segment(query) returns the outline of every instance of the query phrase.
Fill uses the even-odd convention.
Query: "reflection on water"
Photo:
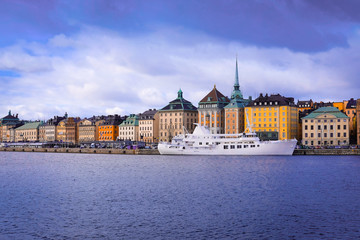
[[[359,157],[345,156],[238,157],[198,156],[159,156],[103,155],[37,153],[18,153],[0,152],[0,239],[154,239],[182,239],[186,238],[201,239],[217,238],[242,239],[349,239],[360,238],[360,161]]]

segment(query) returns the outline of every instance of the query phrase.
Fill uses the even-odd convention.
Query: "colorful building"
[[[38,122],[33,122],[27,123],[19,127],[15,128],[15,142],[34,142],[39,141],[39,128],[41,124],[43,124],[44,123],[40,121]]]
[[[343,113],[334,107],[324,107],[316,110],[311,113],[305,117],[302,118],[302,144],[308,146],[326,146],[345,145],[349,145],[349,118]]]
[[[356,111],[357,127],[356,126],[357,130],[357,145],[360,145],[360,99],[357,99]]]
[[[244,114],[244,110],[245,106],[252,100],[244,99],[242,93],[240,89],[238,73],[238,66],[237,61],[236,59],[235,81],[231,97],[230,103],[228,104],[224,107],[225,113],[225,133],[228,134],[234,134],[244,132],[244,126],[245,128],[244,119],[245,121]]]
[[[248,129],[249,125],[247,124],[249,123],[253,130],[260,135],[268,135],[269,139],[277,139],[283,140],[296,138],[298,135],[298,126],[299,112],[293,98],[281,96],[280,94],[272,95],[265,94],[267,95],[260,94],[258,98],[251,102],[245,108],[245,129]]]
[[[345,107],[344,112],[349,118],[349,125],[350,137],[349,135],[350,140],[350,144],[356,144],[357,142],[357,126],[356,113],[357,101],[352,98],[347,102],[347,103]]]
[[[95,121],[93,121],[88,119],[84,119],[80,121],[78,125],[78,129],[79,143],[90,142],[94,142],[96,139],[95,134],[96,136],[96,126]]]
[[[302,112],[306,110],[313,110],[314,108],[314,104],[311,98],[310,100],[306,100],[300,101],[298,100],[297,104],[298,110]]]
[[[157,110],[155,109],[150,109],[139,115],[139,139],[148,143],[158,142],[159,138],[159,114]]]
[[[225,112],[224,107],[228,105],[230,101],[229,99],[216,89],[216,84],[214,87],[199,103],[198,110],[198,114],[199,118],[198,120],[201,125],[208,127],[211,133],[216,134],[220,134],[224,133],[225,123]]]
[[[98,128],[99,130],[98,131],[99,141],[114,141],[118,138],[119,134],[119,130],[118,126],[124,121],[124,117],[122,117],[119,115],[109,115],[103,122],[99,124]]]
[[[18,117],[18,114],[14,115],[11,114],[11,110],[10,109],[8,115],[0,119],[0,130],[1,134],[0,137],[1,142],[12,142],[15,140],[13,135],[13,138],[10,131],[10,129],[12,129],[20,126],[24,124],[22,123],[21,123]]]
[[[43,126],[39,127],[42,128],[44,128],[45,134],[44,138],[44,142],[54,142],[60,140],[56,137],[58,137],[57,132],[57,127],[60,122],[61,121],[67,118],[67,113],[64,113],[66,114],[62,117],[58,116],[55,116],[47,121],[46,122]]]
[[[178,97],[172,101],[167,105],[160,110],[159,111],[159,137],[160,141],[165,142],[170,142],[174,136],[181,134],[185,134],[187,132],[192,133],[195,128],[194,122],[195,124],[198,118],[198,114],[197,109],[192,103],[183,98],[183,93],[181,89],[178,92]]]
[[[119,130],[119,140],[124,140],[139,141],[139,116],[134,114],[130,114],[130,116],[118,126]]]

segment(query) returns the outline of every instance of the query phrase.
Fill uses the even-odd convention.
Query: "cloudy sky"
[[[22,119],[43,120],[67,112],[71,116],[85,117],[94,115],[139,113],[151,108],[161,108],[176,97],[180,87],[185,97],[195,105],[215,86],[225,95],[230,95],[234,81],[236,55],[238,56],[240,87],[245,97],[251,96],[255,98],[261,93],[276,93],[299,100],[336,101],[360,97],[360,0],[313,1],[309,0],[280,1],[254,0],[172,0],[68,0],[0,0],[0,114],[4,117],[10,109]]]

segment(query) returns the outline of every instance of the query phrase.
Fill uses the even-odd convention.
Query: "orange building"
[[[235,134],[244,132],[244,107],[252,100],[244,99],[242,93],[240,89],[238,74],[238,70],[237,59],[236,61],[235,82],[234,84],[233,91],[232,91],[230,103],[224,107],[225,111],[225,133],[228,134]]]
[[[119,132],[118,125],[122,123],[124,119],[118,115],[113,115],[115,116],[108,116],[106,120],[98,126],[98,135],[99,141],[114,141],[118,138],[119,134]]]

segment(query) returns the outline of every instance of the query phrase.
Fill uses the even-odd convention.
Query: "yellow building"
[[[268,137],[273,139],[277,135],[279,140],[292,139],[298,137],[298,133],[299,123],[298,125],[299,114],[298,109],[295,103],[293,98],[284,97],[279,94],[270,96],[261,94],[258,98],[251,102],[245,108],[245,128],[248,129],[248,121],[254,131],[260,134],[272,134]]]

